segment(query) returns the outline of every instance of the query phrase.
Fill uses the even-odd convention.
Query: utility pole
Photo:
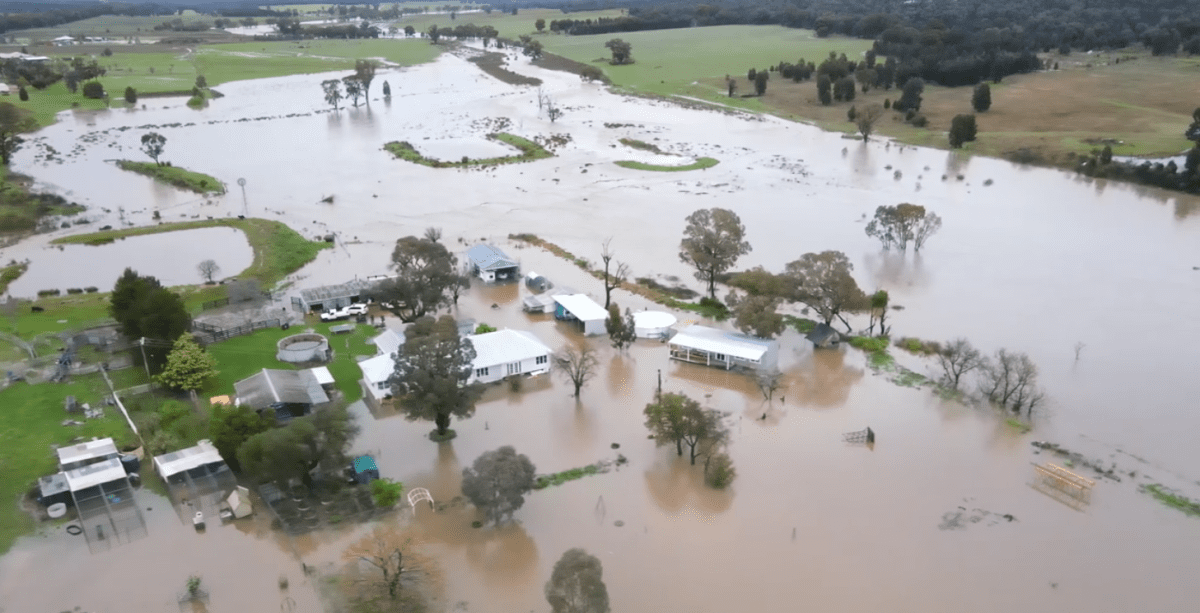
[[[139,340],[139,344],[140,346],[147,378],[150,381],[151,377],[145,351],[145,344],[146,338],[142,336]]]
[[[246,197],[245,189],[246,181],[244,178],[240,178],[236,181],[241,188],[243,198],[244,210],[243,214],[248,216],[248,205]]]

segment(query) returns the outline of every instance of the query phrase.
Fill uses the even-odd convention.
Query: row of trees
[[[1107,145],[1100,151],[1083,160],[1077,168],[1080,172],[1089,176],[1129,181],[1196,194],[1200,194],[1200,106],[1192,114],[1193,121],[1184,131],[1184,137],[1192,141],[1195,145],[1185,154],[1182,166],[1172,159],[1167,162],[1148,162],[1134,163],[1114,161],[1111,145]]]
[[[325,100],[329,104],[337,111],[340,103],[344,99],[350,99],[353,106],[358,107],[360,98],[365,98],[368,105],[370,100],[369,89],[378,68],[378,61],[365,59],[358,59],[355,63],[355,74],[338,79],[325,80],[321,84]],[[390,97],[390,87],[385,81],[384,88],[385,97]]]

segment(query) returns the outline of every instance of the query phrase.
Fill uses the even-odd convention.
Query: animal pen
[[[127,479],[121,478],[72,491],[81,526],[91,552],[95,553],[111,549],[113,545],[127,544],[135,540],[148,536],[146,524],[136,501],[133,490]]]
[[[1073,508],[1080,509],[1091,502],[1091,492],[1095,482],[1054,464],[1034,464],[1035,474],[1035,480],[1031,485],[1038,490]]]
[[[369,486],[346,486],[335,492],[323,489],[320,494],[314,495],[302,487],[295,487],[288,493],[273,484],[264,484],[257,491],[280,529],[294,536],[341,523],[365,522],[375,518],[387,510],[375,507]]]

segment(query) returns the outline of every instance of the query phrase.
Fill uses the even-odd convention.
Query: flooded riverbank
[[[933,150],[847,141],[807,126],[615,96],[572,76],[518,64],[512,69],[537,75],[565,115],[554,124],[538,114],[535,90],[499,84],[457,57],[390,74],[394,99],[331,114],[320,101],[320,75],[228,84],[223,98],[201,111],[180,108],[70,116],[16,156],[14,168],[90,207],[94,223],[112,223],[119,206],[131,221],[249,214],[284,220],[308,237],[336,231],[341,242],[294,278],[303,287],[384,272],[394,239],[439,226],[456,249],[486,238],[557,283],[600,295],[599,282],[547,254],[507,243],[508,233],[533,232],[595,262],[605,237],[636,276],[673,275],[697,286],[676,255],[685,216],[700,207],[730,207],[740,215],[754,250],[737,264],[779,270],[806,251],[846,251],[864,290],[887,289],[904,309],[893,314],[894,335],[942,340],[964,336],[987,352],[1003,347],[1028,353],[1039,366],[1050,401],[1031,434],[1019,435],[991,413],[942,401],[927,390],[900,388],[866,369],[861,353],[844,349],[818,355],[792,331],[783,338],[788,389],[767,406],[745,377],[667,361],[665,345],[642,340],[623,356],[600,339],[602,370],[577,404],[560,378],[531,383],[520,393],[494,387],[453,442],[437,446],[425,438],[430,424],[365,417],[357,449],[378,451],[381,472],[444,500],[457,495],[461,469],[483,451],[512,443],[545,473],[624,455],[630,462],[618,470],[531,494],[515,527],[475,531],[464,513],[416,514],[449,570],[449,597],[479,611],[546,610],[541,588],[562,551],[580,545],[601,558],[614,610],[783,611],[805,606],[831,610],[1127,610],[1130,602],[1155,611],[1187,608],[1200,552],[1180,545],[1200,536],[1200,523],[1137,492],[1136,484],[1150,477],[1200,498],[1195,447],[1186,435],[1200,424],[1190,407],[1200,383],[1191,373],[1200,260],[1200,203],[1196,198]],[[694,471],[646,438],[641,413],[662,371],[667,391],[682,391],[731,415],[737,481],[727,493],[706,489]],[[480,170],[433,169],[396,160],[380,149],[385,142],[482,138],[502,117],[519,137],[570,135],[553,159]],[[1028,487],[1037,439],[1052,440],[1140,475],[1118,483],[1101,480],[1088,510],[1077,512]],[[208,200],[154,187],[103,162],[108,156],[133,156],[146,125],[168,136],[167,158],[231,184],[246,177],[246,191]],[[942,216],[944,226],[919,255],[883,254],[862,229],[878,205],[918,203]],[[553,319],[529,318],[517,310],[524,288],[476,286],[459,312],[498,327],[528,329],[555,349],[575,337]],[[630,157],[621,137],[639,139],[680,155],[715,157],[722,164],[702,171],[663,174],[619,168],[611,162]],[[0,562],[0,602],[74,606],[62,599],[32,600],[21,592],[31,576],[17,566],[52,555],[25,540]],[[320,535],[297,546],[308,564],[336,561],[345,539]],[[871,426],[880,436],[874,450],[842,444],[841,434]],[[132,546],[80,561],[75,572],[112,560],[140,560]],[[277,573],[273,567],[258,576],[226,579],[229,592],[242,580],[270,585]],[[43,145],[78,153],[50,163],[36,159]],[[1169,326],[1164,340],[1136,333],[1147,320]],[[246,607],[214,601],[210,610],[244,610],[264,602],[250,598]],[[279,544],[261,541],[254,555],[278,556]],[[6,261],[32,248],[19,244],[0,253]],[[639,299],[616,292],[621,306],[645,306]]]

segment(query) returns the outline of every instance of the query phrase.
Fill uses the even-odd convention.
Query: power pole
[[[236,181],[241,188],[243,197],[244,211],[243,215],[248,215],[248,205],[246,197],[245,189],[246,181],[244,178],[240,178]]]
[[[147,378],[150,381],[151,377],[145,351],[145,344],[146,338],[142,336],[139,340],[139,344],[140,346]]]

